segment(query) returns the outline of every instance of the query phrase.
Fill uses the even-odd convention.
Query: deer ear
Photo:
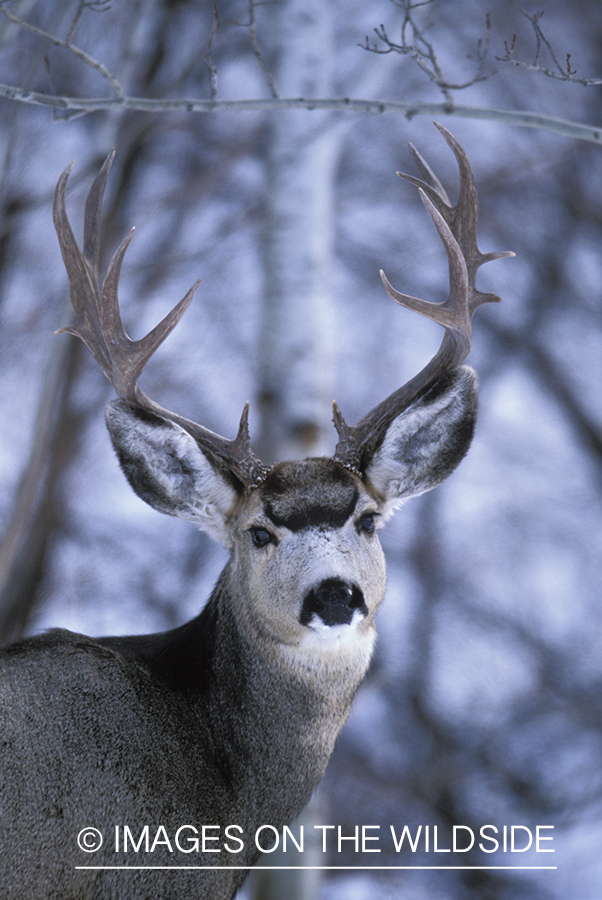
[[[476,373],[466,365],[453,370],[437,381],[433,387],[392,421],[380,446],[364,469],[364,478],[378,495],[384,498],[384,516],[390,514],[408,498],[426,492],[440,483],[453,471],[467,452],[473,436],[477,406]]]
[[[107,427],[121,466],[130,484],[139,497],[158,511],[190,521],[225,545],[229,545],[229,534],[225,524],[238,495],[235,489],[211,463],[192,436],[177,424],[153,412],[122,400],[110,402],[106,412]]]

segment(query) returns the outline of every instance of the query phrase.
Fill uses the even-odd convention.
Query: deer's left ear
[[[363,475],[371,488],[384,499],[384,516],[390,514],[407,498],[426,492],[440,483],[452,472],[467,452],[473,436],[477,407],[476,373],[469,367],[463,366],[448,373],[437,381],[435,385],[391,422],[380,446],[364,469]]]

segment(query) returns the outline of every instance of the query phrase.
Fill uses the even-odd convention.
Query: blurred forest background
[[[513,249],[518,256],[487,266],[479,275],[480,288],[499,292],[504,303],[477,311],[471,360],[480,375],[481,416],[471,453],[444,486],[406,505],[382,534],[389,574],[376,657],[322,783],[313,822],[341,825],[349,835],[356,825],[435,826],[449,837],[453,825],[553,825],[555,854],[397,853],[385,839],[380,854],[331,853],[332,866],[554,866],[558,869],[328,871],[302,895],[327,900],[465,900],[592,900],[602,897],[602,353],[602,147],[548,129],[518,128],[503,111],[521,111],[591,125],[602,124],[602,5],[597,1],[435,0],[413,6],[400,0],[277,0],[273,2],[174,0],[6,0],[0,4],[0,82],[34,95],[113,99],[115,106],[86,112],[19,101],[1,86],[0,113],[0,456],[0,640],[57,626],[95,635],[161,630],[189,619],[202,607],[225,561],[225,552],[184,523],[158,515],[134,496],[117,467],[102,418],[112,391],[79,341],[53,332],[68,321],[67,284],[51,219],[52,194],[59,174],[74,157],[67,204],[76,235],[81,233],[84,195],[109,149],[118,148],[105,202],[104,248],[108,256],[133,224],[138,229],[125,261],[120,292],[124,321],[135,338],[148,331],[200,276],[203,283],[183,321],[149,365],[141,386],[161,403],[227,436],[234,436],[243,404],[250,399],[253,446],[265,460],[333,452],[332,397],[352,423],[425,364],[442,339],[438,327],[393,304],[380,285],[381,266],[397,289],[436,301],[447,296],[446,254],[413,188],[394,176],[400,170],[415,174],[406,142],[413,141],[455,198],[456,162],[430,121],[434,112],[465,146],[473,166],[481,200],[480,244],[483,251]],[[378,99],[416,104],[414,116],[349,109],[279,109],[277,97]],[[217,100],[273,99],[273,108],[222,110]],[[214,110],[169,109],[169,101],[192,97],[215,102]],[[155,109],[132,109],[127,97],[157,100]],[[490,111],[451,118],[456,103]],[[243,895],[268,896],[256,881]]]

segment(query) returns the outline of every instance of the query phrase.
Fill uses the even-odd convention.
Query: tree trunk
[[[333,440],[330,407],[333,397],[331,264],[333,245],[333,185],[338,146],[336,129],[329,127],[329,117],[316,112],[280,111],[271,116],[266,144],[267,179],[265,233],[263,248],[264,291],[259,382],[259,403],[262,419],[259,455],[266,460],[299,458],[331,452]],[[329,96],[331,7],[320,0],[289,0],[268,8],[273,19],[271,31],[279,40],[274,75],[281,95]]]
[[[258,396],[262,420],[257,452],[267,462],[332,453],[334,442],[331,411],[334,384],[331,267],[333,251],[333,200],[339,136],[327,114],[280,110],[271,117],[266,144],[267,186],[263,253],[264,283]],[[285,0],[268,8],[272,21],[270,29],[278,43],[273,71],[275,84],[282,96],[329,96],[331,92],[331,7],[322,0]],[[320,895],[320,873],[318,869],[276,870],[254,872],[251,879],[253,900],[317,900]],[[262,858],[259,865],[316,867],[323,862],[321,848],[312,844],[315,824],[321,822],[319,794],[314,797],[293,826],[294,834],[303,824],[306,837],[304,853],[278,850]]]

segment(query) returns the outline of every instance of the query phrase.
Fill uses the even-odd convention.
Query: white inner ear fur
[[[476,376],[473,370],[466,366],[458,370],[458,376],[449,389],[432,402],[420,401],[399,415],[390,425],[383,442],[364,473],[374,489],[385,498],[383,518],[387,518],[410,497],[417,496],[437,486],[451,473],[466,451],[469,441],[454,453],[454,432],[464,419],[474,414],[476,403]]]
[[[159,471],[158,475],[162,479],[167,490],[171,490],[176,506],[175,515],[192,522],[210,533],[225,546],[230,546],[231,540],[229,529],[225,528],[225,523],[234,506],[237,496],[236,491],[215,469],[190,435],[176,423],[168,423],[176,432],[166,440],[165,448],[185,465],[190,474],[185,484],[180,476],[168,471]]]

